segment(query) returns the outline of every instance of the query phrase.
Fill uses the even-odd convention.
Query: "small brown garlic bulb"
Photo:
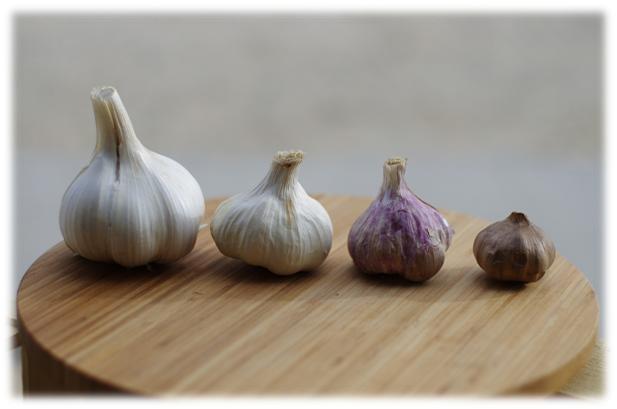
[[[555,248],[553,243],[544,233],[541,229],[529,221],[524,213],[512,212],[506,219],[492,224],[479,232],[475,239],[473,246],[474,255],[478,263],[491,278],[507,281],[532,282],[542,278],[555,259]]]

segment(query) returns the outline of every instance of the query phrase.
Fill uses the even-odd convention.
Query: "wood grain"
[[[605,367],[606,345],[602,340],[597,340],[590,357],[585,365],[569,380],[567,384],[560,389],[558,394],[581,399],[597,399],[604,393],[605,385]]]
[[[443,212],[456,231],[443,268],[432,280],[418,285],[393,277],[364,276],[355,270],[345,247],[350,224],[369,205],[370,198],[317,195],[333,219],[334,235],[332,252],[319,270],[282,278],[219,254],[206,228],[201,232],[195,250],[177,263],[128,270],[114,265],[92,263],[74,255],[61,243],[51,249],[34,263],[21,282],[17,303],[24,360],[24,388],[26,392],[111,391],[153,395],[210,393],[359,394],[472,394],[551,393],[559,389],[586,361],[594,344],[600,314],[594,292],[584,275],[560,255],[542,280],[526,285],[497,283],[486,278],[473,259],[472,241],[487,222],[454,212]],[[207,202],[208,221],[220,199]]]

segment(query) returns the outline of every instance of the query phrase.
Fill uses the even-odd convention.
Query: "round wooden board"
[[[595,295],[585,276],[560,255],[542,280],[528,285],[504,284],[487,280],[473,258],[472,245],[476,233],[488,223],[462,214],[443,211],[456,233],[442,270],[429,282],[416,285],[391,276],[378,277],[361,275],[354,267],[345,246],[350,225],[372,200],[367,198],[318,195],[334,222],[333,250],[319,270],[282,278],[219,254],[207,229],[202,230],[195,249],[179,262],[128,270],[114,265],[93,263],[73,255],[62,243],[52,248],[32,265],[22,280],[17,301],[24,362],[24,387],[28,392],[80,391],[116,391],[141,394],[257,393],[424,394],[473,394],[550,393],[560,388],[584,363],[593,345],[600,315]],[[207,202],[207,221],[220,201]]]

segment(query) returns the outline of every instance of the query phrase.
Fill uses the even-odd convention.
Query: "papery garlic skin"
[[[479,265],[492,278],[505,281],[532,282],[541,279],[552,264],[556,256],[556,252],[554,244],[539,227],[529,221],[525,214],[518,212],[512,212],[506,219],[493,223],[478,233],[474,241],[473,248],[474,255]]]
[[[378,196],[364,213],[355,221],[350,230],[348,238],[348,250],[356,266],[363,272],[371,274],[398,274],[411,281],[424,281],[434,276],[441,268],[445,259],[445,253],[451,242],[453,232],[446,220],[436,209],[419,198],[409,189],[404,179],[407,159],[393,158],[384,163],[382,187]]]
[[[221,203],[216,210],[210,226],[212,236],[218,248],[224,255],[241,260],[248,264],[263,267],[278,275],[288,275],[317,268],[326,259],[332,244],[333,229],[329,215],[320,203],[308,195],[297,179],[297,169],[303,158],[303,153],[299,151],[277,152],[266,177],[250,192],[236,195]]]
[[[60,213],[60,226],[66,245],[75,252],[86,259],[103,262],[114,262],[126,267],[133,267],[155,262],[164,263],[176,260],[189,253],[194,246],[205,207],[203,195],[198,183],[188,171],[175,161],[145,148],[137,138],[128,115],[116,90],[111,87],[100,87],[93,90],[91,94],[97,129],[97,142],[91,161],[77,176],[63,196]]]

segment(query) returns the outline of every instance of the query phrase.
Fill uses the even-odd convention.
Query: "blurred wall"
[[[374,196],[380,183],[382,162],[390,155],[408,156],[408,181],[417,194],[435,205],[493,220],[504,218],[512,210],[523,210],[553,238],[559,251],[585,272],[602,298],[602,18],[598,15],[395,15],[373,16],[257,16],[21,15],[16,18],[15,43],[16,159],[16,253],[15,283],[35,258],[61,238],[57,220],[61,195],[77,173],[88,161],[93,148],[95,133],[88,93],[94,85],[115,85],[121,94],[139,137],[150,148],[178,160],[195,175],[207,198],[247,190],[259,181],[276,149],[301,148],[307,153],[299,175],[307,191]]]

